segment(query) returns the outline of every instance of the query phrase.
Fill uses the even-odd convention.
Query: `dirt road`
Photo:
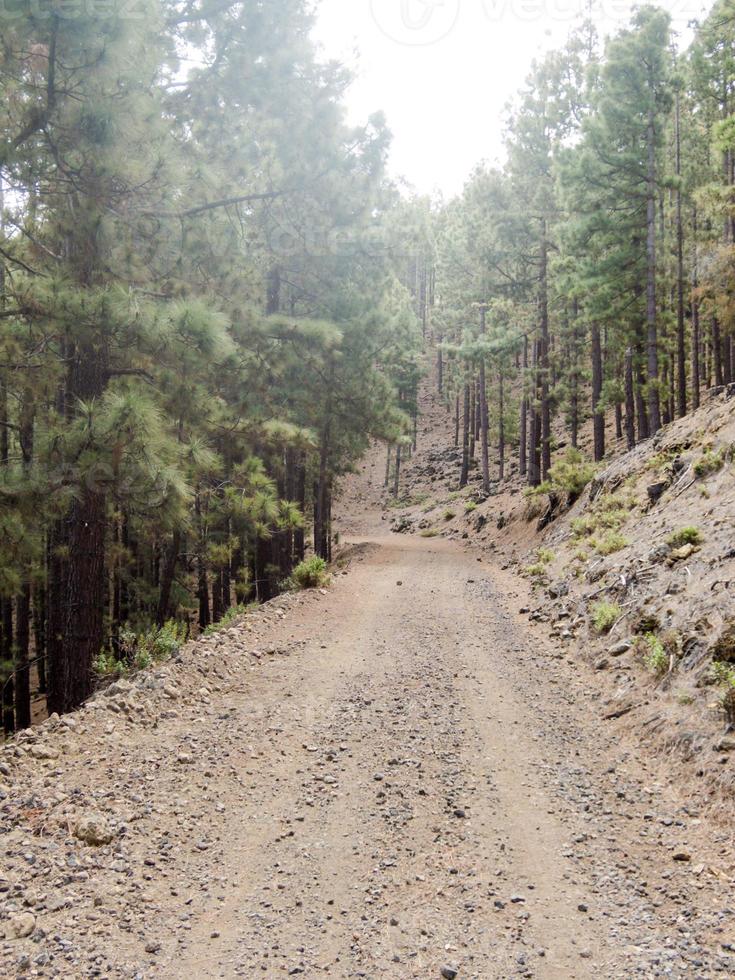
[[[5,836],[6,912],[30,907],[36,918],[34,935],[4,944],[4,975],[228,978],[262,976],[405,978],[551,978],[706,977],[733,974],[733,922],[727,833],[700,820],[664,782],[651,762],[617,740],[615,722],[602,722],[594,688],[518,612],[525,586],[448,541],[392,536],[371,542],[325,595],[312,594],[257,635],[261,656],[250,670],[218,670],[210,651],[178,666],[179,681],[200,670],[208,686],[146,724],[107,722],[107,711],[82,721],[32,787],[25,776],[2,805],[16,828]],[[40,835],[29,832],[28,807],[61,788],[64,805],[92,803],[118,830],[112,844],[91,848],[45,818]],[[212,652],[251,650],[253,634],[231,630]]]

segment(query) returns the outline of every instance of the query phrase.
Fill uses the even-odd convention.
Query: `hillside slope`
[[[385,519],[395,531],[463,540],[496,555],[501,565],[519,571],[534,583],[534,599],[528,617],[546,624],[560,651],[585,660],[606,676],[598,679],[610,713],[636,728],[642,738],[672,752],[672,774],[680,762],[689,763],[680,774],[684,779],[697,778],[712,803],[735,791],[735,739],[730,730],[735,718],[732,705],[735,663],[735,398],[731,389],[714,393],[700,410],[664,428],[657,436],[605,462],[576,502],[561,486],[547,494],[529,495],[512,460],[508,482],[494,485],[488,498],[481,490],[478,462],[472,467],[469,487],[458,491],[461,453],[455,448],[453,422],[427,386],[421,405],[428,420],[418,450],[405,466],[398,500],[378,485],[373,490],[383,501]]]
[[[78,712],[20,734],[0,749],[0,975],[9,977],[210,978],[306,976],[480,980],[569,980],[732,976],[735,968],[732,897],[735,863],[730,825],[698,805],[691,787],[672,777],[672,765],[625,729],[631,717],[606,688],[607,673],[584,667],[573,644],[583,637],[585,619],[574,611],[594,585],[573,577],[566,558],[571,515],[561,518],[546,534],[561,536],[549,580],[566,605],[549,604],[548,587],[514,572],[514,559],[483,551],[470,539],[471,522],[516,543],[534,538],[537,521],[520,518],[529,503],[517,487],[503,493],[507,526],[490,525],[492,499],[451,520],[436,480],[451,476],[439,442],[446,421],[427,404],[426,427],[406,477],[433,465],[436,494],[414,517],[384,508],[384,458],[377,448],[345,483],[338,517],[350,540],[339,552],[330,587],[281,597],[187,646],[169,661],[112,684]],[[433,538],[389,533],[389,523],[432,521]],[[590,513],[595,504],[579,501],[577,511]]]

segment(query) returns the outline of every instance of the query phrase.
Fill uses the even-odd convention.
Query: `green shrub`
[[[423,538],[431,538],[436,537],[440,534],[436,529],[428,528],[420,531],[419,536]]]
[[[112,652],[108,650],[101,650],[98,655],[94,663],[93,667],[96,674],[101,677],[118,677],[123,676],[128,673],[129,667],[124,661],[118,660]]]
[[[473,501],[470,501],[465,504],[465,513],[470,513],[474,512],[477,508],[477,503]]]
[[[589,536],[593,534],[597,526],[594,518],[589,515],[584,517],[574,518],[571,523],[571,527],[573,535],[577,539]]]
[[[294,569],[291,576],[295,586],[299,589],[309,589],[322,587],[328,583],[329,579],[326,562],[321,558],[317,556],[313,556],[299,564]]]
[[[538,562],[527,567],[526,571],[529,576],[536,578],[540,578],[545,577],[547,572],[546,565],[540,562]]]
[[[211,635],[220,631],[228,626],[237,619],[245,614],[250,607],[244,604],[239,604],[229,608],[218,622],[207,626],[204,631],[204,635]]]
[[[188,637],[188,624],[169,619],[160,629],[155,629],[146,634],[139,646],[147,650],[154,661],[164,660],[176,654]]]
[[[621,607],[616,603],[612,603],[604,601],[600,601],[593,604],[591,611],[593,625],[596,631],[601,634],[608,633],[620,617],[622,613]]]
[[[697,528],[692,526],[687,526],[671,534],[667,539],[667,544],[672,548],[679,548],[689,544],[697,546],[703,542],[704,538],[701,531]]]
[[[644,663],[647,669],[657,676],[662,676],[668,672],[670,668],[670,658],[661,640],[654,633],[648,633],[642,639],[644,647],[643,657]]]
[[[121,629],[117,640],[118,655],[108,650],[101,651],[94,665],[95,672],[101,676],[121,676],[132,671],[147,669],[157,662],[165,661],[176,654],[188,637],[188,623],[170,620],[159,628],[154,627],[141,634],[136,634],[128,629]]]
[[[456,512],[452,511],[451,509],[447,509],[443,515],[443,519],[448,522],[452,520],[456,517]]]
[[[694,465],[694,473],[697,478],[703,478],[719,471],[725,465],[726,459],[726,453],[723,447],[714,452],[709,446],[698,461]]]
[[[607,556],[617,552],[623,549],[629,545],[629,541],[621,534],[617,531],[610,530],[603,537],[593,539],[592,546],[597,553],[602,556]]]
[[[577,449],[571,447],[566,450],[565,456],[549,468],[549,479],[552,486],[567,492],[570,496],[577,498],[594,477],[596,470],[595,465],[591,462]]]
[[[537,561],[543,565],[551,564],[555,558],[554,552],[549,549],[543,548],[539,548],[537,551]]]

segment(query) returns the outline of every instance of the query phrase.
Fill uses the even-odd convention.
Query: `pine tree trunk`
[[[50,608],[49,637],[49,710],[61,714],[78,708],[93,692],[93,663],[104,644],[103,628],[105,601],[105,547],[107,522],[106,499],[103,490],[92,482],[82,482],[80,496],[73,501],[66,516],[56,523],[55,545],[61,556],[57,564],[59,595]],[[106,366],[103,352],[94,347],[82,347],[72,353],[67,389],[67,403],[71,406],[79,401],[90,402],[100,397],[106,385]]]
[[[45,694],[47,689],[46,680],[46,619],[47,613],[46,590],[45,584],[39,584],[35,590],[33,608],[33,628],[37,674],[40,693]]]
[[[646,298],[648,398],[648,410],[650,431],[655,434],[661,427],[659,381],[656,296],[656,235],[655,218],[656,196],[655,139],[654,114],[652,108],[649,112],[647,132],[647,152],[648,156],[647,179],[647,240],[646,253],[647,257]]]
[[[629,450],[634,448],[636,442],[635,431],[635,396],[633,366],[633,349],[629,346],[626,351],[625,360],[625,426],[627,447]]]
[[[2,699],[3,731],[7,734],[12,734],[15,730],[14,693],[14,687],[15,677],[13,671],[13,609],[12,600],[4,597],[0,602],[0,664],[3,668],[0,678],[2,685]]]
[[[593,323],[591,330],[592,384],[592,400],[594,447],[594,459],[599,462],[605,457],[605,420],[604,413],[600,410],[600,406],[603,386],[603,370],[601,337],[599,324]]]
[[[699,409],[701,400],[701,374],[700,367],[701,345],[701,333],[698,294],[698,255],[697,238],[698,224],[696,207],[694,208],[692,217],[693,235],[692,280],[691,312],[692,334],[692,349],[691,353],[692,373],[692,397],[694,409]]]
[[[32,569],[28,566],[24,573],[26,577],[16,601],[15,674],[15,720],[17,729],[29,728],[31,724],[30,646],[31,604],[31,586],[30,581]],[[31,392],[25,391],[23,398],[20,415],[19,440],[25,477],[29,480],[33,457],[35,414],[35,407]]]
[[[296,500],[304,517],[306,513],[306,460],[305,453],[301,451],[297,467],[296,478],[295,482],[296,488]],[[296,529],[294,533],[294,556],[296,564],[304,560],[305,554],[305,532],[303,526]]]
[[[31,723],[30,665],[29,661],[30,641],[31,593],[30,584],[25,583],[20,594],[16,600],[15,671],[15,723],[18,730],[30,727]]]
[[[171,596],[181,545],[181,532],[177,527],[172,534],[172,538],[167,549],[161,572],[158,606],[156,620],[159,628],[171,617]]]
[[[551,464],[551,429],[549,383],[549,353],[550,349],[549,326],[548,293],[548,247],[546,221],[542,224],[540,289],[540,390],[541,430],[540,434],[541,446],[541,480],[546,481]]]
[[[211,622],[208,579],[206,561],[206,531],[203,519],[200,494],[198,489],[195,495],[194,506],[198,536],[197,543],[196,565],[197,579],[198,621],[200,629],[204,630]]]
[[[455,409],[454,442],[455,449],[459,447],[460,419],[460,398],[458,393],[455,399]]]
[[[7,597],[0,597],[0,684],[2,688],[2,701],[3,729],[6,734],[10,734],[15,730],[13,656],[13,619],[12,600]],[[4,469],[9,465],[9,431],[6,424],[8,420],[7,387],[0,380],[0,466]],[[0,286],[4,291],[4,265],[0,262]],[[0,205],[2,202],[2,185],[0,181]],[[0,292],[0,302],[4,302],[4,295]]]
[[[528,467],[527,465],[528,423],[528,398],[526,389],[528,366],[528,336],[524,333],[523,342],[523,361],[522,388],[520,410],[519,435],[519,476],[526,476]]]
[[[479,371],[480,426],[482,481],[482,486],[485,493],[490,493],[489,454],[489,418],[487,396],[485,360],[483,355],[480,360]],[[481,333],[484,337],[486,312],[484,306],[481,310]]]
[[[714,372],[714,380],[715,386],[719,387],[723,385],[724,381],[722,350],[722,340],[719,319],[714,315],[711,320],[712,338],[712,348]]]
[[[460,480],[460,488],[464,488],[467,485],[469,476],[469,462],[470,458],[469,454],[470,438],[470,384],[466,382],[464,386],[464,400],[463,423],[462,446],[462,462]]]
[[[680,184],[676,191],[677,292],[677,405],[679,417],[683,417],[687,412],[686,344],[684,298],[684,235],[682,215],[682,194]],[[681,121],[680,94],[677,89],[675,107],[676,175],[681,179]]]
[[[498,444],[499,460],[499,480],[502,484],[505,478],[505,457],[506,453],[505,436],[505,382],[503,369],[501,365],[499,372],[499,390],[498,421],[499,445]]]
[[[638,356],[636,360],[636,411],[638,423],[638,437],[639,441],[647,439],[650,435],[650,428],[646,403],[644,396],[645,384],[645,378],[642,365],[644,354],[644,340],[640,339],[637,352]]]
[[[541,454],[540,450],[541,434],[541,417],[539,409],[539,340],[534,340],[533,346],[532,365],[533,391],[529,406],[530,417],[529,422],[528,453],[528,483],[532,486],[538,486],[541,482]]]
[[[476,395],[477,387],[474,379],[470,385],[470,401],[469,456],[470,460],[474,460],[475,456],[476,434],[477,413],[476,412]]]
[[[331,439],[333,386],[334,380],[334,361],[330,359],[323,422],[320,442],[319,465],[314,521],[314,539],[315,553],[324,560],[328,560],[329,541],[327,512],[329,471],[329,460]]]
[[[402,445],[399,443],[396,448],[395,464],[394,473],[394,478],[392,492],[394,498],[397,498],[399,494],[402,456]]]
[[[570,331],[569,381],[570,387],[570,419],[571,441],[573,448],[578,448],[580,419],[579,402],[579,358],[577,325],[578,319],[578,302],[575,297],[572,307],[572,323]]]
[[[444,389],[444,370],[442,345],[443,341],[441,334],[438,338],[437,349],[437,385],[438,393],[441,395]]]

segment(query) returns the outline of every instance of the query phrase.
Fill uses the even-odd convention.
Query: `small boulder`
[[[631,642],[625,641],[616,644],[608,649],[608,655],[612,657],[619,657],[628,652],[631,648]]]
[[[58,759],[60,754],[58,749],[51,746],[41,743],[35,744],[30,747],[30,753],[32,757],[38,760],[45,760],[49,761]]]
[[[674,562],[687,560],[693,556],[699,549],[693,544],[689,543],[677,549],[674,549],[670,554],[670,561]]]
[[[655,505],[661,498],[669,486],[668,482],[663,481],[652,484],[647,487],[647,494],[652,504]]]
[[[6,927],[6,939],[10,940],[27,938],[32,934],[35,928],[36,922],[34,915],[29,912],[25,912],[11,916]]]
[[[74,836],[81,841],[93,846],[101,846],[110,843],[113,839],[115,835],[103,815],[98,813],[93,813],[83,817],[78,821],[74,831]]]

